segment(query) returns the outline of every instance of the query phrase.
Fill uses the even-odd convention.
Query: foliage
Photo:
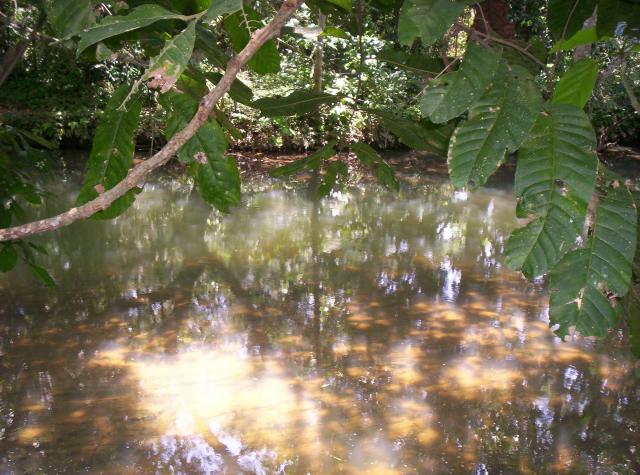
[[[0,124],[0,228],[10,227],[15,222],[23,221],[28,215],[27,207],[41,205],[45,196],[44,191],[36,185],[33,178],[34,172],[45,173],[49,171],[52,165],[48,151],[54,149],[54,144],[28,131],[15,128],[11,126]],[[53,281],[46,270],[36,264],[36,253],[46,253],[45,249],[40,246],[30,242],[21,241],[11,242],[0,243],[0,272],[7,272],[13,269],[20,259],[27,264],[34,275],[48,286],[53,285]]]
[[[618,302],[627,293],[631,279],[630,264],[636,245],[636,208],[623,181],[614,178],[598,163],[596,134],[585,108],[592,109],[594,88],[598,96],[608,76],[620,75],[629,104],[638,107],[628,66],[637,60],[640,31],[640,4],[627,0],[547,0],[544,19],[514,8],[515,38],[498,36],[488,16],[471,0],[407,0],[400,2],[309,1],[283,31],[280,42],[270,38],[249,61],[247,70],[197,133],[178,150],[179,160],[187,165],[205,200],[225,212],[240,201],[240,182],[236,162],[223,156],[230,140],[242,140],[256,124],[285,136],[296,128],[310,132],[304,144],[318,149],[311,155],[272,171],[275,177],[306,171],[322,178],[317,192],[326,196],[346,173],[344,162],[334,159],[338,148],[349,150],[388,188],[399,188],[391,167],[377,153],[360,124],[376,123],[407,146],[448,156],[449,169],[454,186],[473,188],[483,185],[510,154],[517,154],[515,185],[517,215],[529,222],[513,233],[506,246],[506,264],[532,279],[551,274],[550,320],[563,338],[571,326],[586,335],[602,335],[617,322]],[[207,1],[101,3],[96,9],[89,0],[78,0],[66,21],[60,13],[67,0],[49,0],[47,12],[51,33],[63,35],[67,46],[101,64],[119,57],[131,57],[141,66],[131,87],[121,86],[109,101],[94,139],[88,174],[80,198],[80,203],[119,183],[130,169],[140,100],[163,109],[167,119],[164,129],[166,140],[176,135],[199,109],[198,100],[220,81],[231,54],[241,52],[253,33],[264,26],[273,12],[271,2]],[[134,200],[128,194],[107,211],[108,217],[118,215]],[[15,262],[15,243],[3,244],[3,268]]]
[[[93,146],[87,165],[87,172],[83,186],[80,191],[77,201],[80,205],[95,199],[98,195],[115,186],[126,176],[133,162],[134,149],[133,138],[134,133],[137,128],[141,109],[141,102],[137,100],[130,101],[126,110],[121,110],[120,107],[129,93],[130,86],[125,84],[119,88],[108,103],[100,125],[97,130],[94,139]],[[93,217],[108,219],[116,217],[128,209],[134,201],[134,193],[131,191],[115,201],[109,208],[96,213]]]

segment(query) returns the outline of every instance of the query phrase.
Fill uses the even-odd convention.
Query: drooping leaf
[[[537,277],[549,271],[574,245],[582,230],[588,204],[593,194],[597,165],[597,159],[594,152],[596,144],[595,136],[589,120],[582,110],[571,105],[553,104],[549,113],[544,113],[539,116],[528,138],[520,149],[515,180],[515,190],[518,197],[518,213],[519,217],[534,216],[533,220],[528,225],[513,232],[506,245],[507,266],[520,270],[529,278]]]
[[[327,37],[331,37],[343,39],[350,39],[350,35],[342,29],[334,26],[328,26],[322,31],[321,35]]]
[[[221,211],[228,212],[230,206],[239,204],[241,199],[240,178],[235,158],[229,157],[230,158],[212,159],[208,159],[206,163],[194,162],[191,166],[191,172],[197,183],[201,194],[204,199]],[[205,143],[206,138],[203,137],[200,142]]]
[[[568,51],[580,46],[591,44],[601,39],[598,35],[595,27],[590,27],[578,31],[570,38],[556,42],[550,52]]]
[[[218,46],[215,34],[210,30],[201,25],[199,23],[196,27],[196,47],[202,51],[211,64],[221,69],[225,69],[227,66],[228,58],[225,52]]]
[[[62,38],[70,36],[92,26],[95,22],[95,16],[92,4],[90,0],[48,0],[44,3],[48,21],[55,34]]]
[[[547,64],[548,54],[547,42],[539,38],[533,38],[527,41],[511,39],[509,43],[520,48],[520,49],[506,45],[503,50],[502,59],[511,65],[523,67],[533,75],[537,75],[542,68],[541,64]],[[528,52],[528,54],[523,53],[523,50]],[[538,61],[534,60],[535,57]]]
[[[523,68],[513,67],[511,71],[503,64],[493,85],[469,110],[468,120],[460,124],[451,138],[448,156],[449,171],[452,183],[457,187],[473,187],[483,185],[503,161],[507,153],[516,151],[520,146],[533,126],[541,109],[542,101],[539,90],[533,79]]]
[[[320,149],[308,156],[277,168],[271,170],[269,174],[273,177],[287,176],[307,170],[313,170],[319,168],[325,160],[329,159],[335,155],[335,148],[336,141],[331,141]]]
[[[338,160],[328,164],[325,170],[325,173],[318,187],[317,192],[318,196],[323,197],[329,195],[336,183],[338,175],[348,176],[348,167],[343,161]]]
[[[556,332],[561,337],[566,336],[570,327],[574,326],[583,336],[604,336],[608,330],[612,328],[617,318],[617,312],[612,306],[607,294],[608,290],[618,297],[622,297],[627,293],[631,277],[632,263],[636,245],[636,226],[637,218],[636,209],[628,189],[624,185],[617,188],[610,188],[605,196],[601,198],[596,208],[593,220],[592,233],[586,248],[577,249],[567,254],[552,271],[550,277],[550,286],[551,290],[549,315],[551,324],[560,326]]]
[[[484,48],[474,43],[469,45],[459,70],[444,75],[437,84],[427,87],[424,91],[420,101],[420,107],[423,114],[435,123],[443,123],[453,119],[465,112],[489,87],[495,76],[500,61],[501,51]]]
[[[185,127],[195,115],[198,107],[198,100],[187,95],[171,92],[160,98],[159,102],[168,113],[167,122],[165,128],[165,136],[168,140]],[[196,155],[205,148],[197,134],[180,148],[177,154],[180,161],[185,164],[192,164],[196,159]],[[207,131],[206,135],[210,136],[211,140],[206,147],[212,155],[219,158],[223,156],[227,148],[227,144],[223,134],[218,131],[218,127],[212,126],[216,130],[211,134],[212,130],[206,123],[203,126]]]
[[[398,38],[401,43],[407,45],[411,45],[416,38],[420,37],[424,45],[429,45],[440,39],[443,35],[463,12],[465,7],[474,2],[470,1],[438,0],[405,0],[401,8],[400,13],[398,27]]]
[[[134,135],[138,125],[141,109],[141,102],[137,97],[129,103],[127,110],[118,109],[120,105],[128,94],[130,88],[126,85],[122,85],[115,92],[108,103],[95,134],[87,166],[87,171],[84,182],[77,199],[77,204],[81,205],[97,198],[99,194],[113,187],[121,181],[127,174],[132,165],[135,148],[134,141]],[[108,208],[95,214],[94,218],[109,219],[118,216],[128,209],[134,201],[135,191],[130,191],[118,199]]]
[[[148,26],[160,20],[177,19],[186,19],[183,15],[177,14],[157,5],[149,4],[145,4],[136,8],[127,15],[123,16],[109,16],[94,26],[87,28],[80,33],[80,39],[78,44],[77,53],[79,54],[90,46],[106,39],[131,31]]]
[[[28,202],[32,204],[38,205],[42,203],[41,197],[36,190],[34,186],[28,183],[22,182],[17,182],[11,189],[12,194],[21,196]]]
[[[16,250],[11,243],[4,243],[0,249],[0,272],[7,272],[13,269],[17,263],[18,255]]]
[[[367,111],[375,115],[380,121],[382,126],[398,137],[402,143],[415,150],[427,151],[442,156],[446,156],[448,146],[453,129],[452,124],[435,124],[422,121],[418,122],[397,115],[387,111],[381,110],[368,109]]]
[[[178,151],[178,158],[182,162],[190,165],[190,172],[198,185],[201,194],[206,201],[222,211],[227,212],[231,206],[238,204],[241,198],[240,179],[236,161],[232,158],[225,158],[227,146],[225,135],[217,121],[209,119]],[[165,128],[165,136],[169,139],[176,133],[183,129],[195,114],[198,108],[198,101],[190,96],[173,92],[169,92],[160,98],[159,102],[169,113],[167,124]]]
[[[207,78],[204,73],[201,72],[199,68],[189,65],[182,74],[176,84],[176,89],[186,94],[190,95],[193,99],[199,100],[210,91],[207,84]]]
[[[598,76],[599,70],[598,63],[594,60],[589,58],[585,58],[572,65],[563,75],[554,90],[552,102],[559,104],[570,104],[583,109],[590,98]]]
[[[236,53],[240,52],[246,45],[250,38],[251,32],[255,31],[263,26],[263,21],[259,14],[249,7],[245,6],[242,12],[238,12],[228,16],[224,19],[223,23],[225,30],[228,34],[232,45]],[[276,73],[280,71],[280,57],[275,40],[269,40],[257,51],[247,64],[254,71],[259,74],[263,74]],[[246,17],[248,24],[244,21]]]
[[[241,140],[245,135],[236,127],[234,125],[226,114],[222,110],[215,108],[214,110],[215,116],[217,121],[227,133],[227,137],[237,140]]]
[[[211,0],[211,4],[208,9],[203,18],[204,21],[210,21],[222,15],[234,13],[242,9],[242,0]]]
[[[427,75],[436,75],[444,68],[444,64],[440,58],[430,57],[413,53],[410,53],[398,48],[386,48],[377,55],[378,59],[396,67],[418,74]]]
[[[31,270],[33,275],[37,278],[47,287],[51,288],[56,287],[56,283],[50,275],[47,270],[37,265],[32,262],[27,262]]]
[[[190,22],[186,28],[181,33],[166,41],[164,46],[160,53],[150,61],[150,65],[143,75],[134,85],[132,89],[131,94],[135,93],[142,82],[149,80],[148,87],[152,89],[159,89],[162,94],[168,92],[175,84],[184,70],[185,70],[192,55],[195,43],[195,22]],[[126,106],[126,99],[122,106]]]
[[[584,23],[594,12],[596,6],[597,0],[549,0],[547,19],[547,25],[553,37],[557,40],[570,38],[577,32],[582,29]]]
[[[14,128],[19,134],[23,136],[30,141],[36,144],[49,150],[55,150],[57,147],[57,145],[48,140],[47,140],[39,135],[32,132],[28,130],[22,129]]]
[[[352,0],[324,0],[324,1],[332,4],[348,12],[352,12]]]
[[[235,101],[248,106],[253,106],[253,93],[252,89],[239,79],[235,79],[232,84],[228,92],[229,96]],[[216,85],[219,82],[223,75],[220,73],[211,72],[205,74],[206,78]]]
[[[607,36],[622,35],[636,38],[640,38],[640,4],[632,0],[598,0],[598,7],[597,22],[596,26],[597,32],[600,37]]]
[[[0,206],[0,228],[5,228],[10,226],[11,224],[12,218],[11,211],[3,206]]]
[[[306,90],[297,90],[286,96],[282,97],[278,96],[262,98],[252,103],[251,107],[258,109],[267,117],[282,116],[304,115],[317,110],[320,105],[335,103],[339,98],[329,93],[322,93]]]
[[[395,191],[398,191],[400,185],[392,169],[389,165],[375,150],[365,143],[359,142],[351,144],[351,148],[360,162],[373,170],[379,182],[386,187]]]

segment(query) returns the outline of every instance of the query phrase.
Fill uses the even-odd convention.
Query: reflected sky
[[[110,222],[82,222],[41,239],[51,254],[43,261],[60,285],[53,291],[39,287],[24,268],[0,278],[0,473],[342,473],[365,474],[470,473],[636,473],[640,468],[640,385],[634,374],[637,366],[616,334],[605,341],[575,338],[562,344],[548,329],[546,295],[541,284],[531,284],[503,267],[503,245],[515,222],[511,192],[492,188],[470,194],[455,191],[445,182],[413,179],[397,196],[371,185],[351,186],[319,202],[291,185],[257,181],[247,186],[242,205],[228,216],[211,211],[182,180],[164,177],[149,183],[129,214]],[[60,200],[46,211],[49,215],[73,201],[74,178],[51,189]]]

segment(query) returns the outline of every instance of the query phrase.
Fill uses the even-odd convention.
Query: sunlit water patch
[[[470,194],[455,192],[445,183],[419,181],[394,195],[369,186],[352,187],[316,203],[302,192],[264,184],[246,192],[242,205],[228,216],[211,212],[185,183],[167,180],[148,184],[129,214],[113,222],[82,222],[43,239],[51,254],[43,261],[60,285],[53,291],[40,288],[23,269],[0,278],[0,472],[5,473],[389,473],[635,473],[639,468],[640,387],[634,374],[637,367],[616,337],[603,342],[575,338],[563,343],[548,330],[546,298],[542,285],[531,285],[503,267],[503,243],[515,224],[512,194],[494,188]],[[72,201],[74,185],[58,185],[59,208]]]

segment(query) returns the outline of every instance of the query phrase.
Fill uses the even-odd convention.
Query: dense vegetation
[[[375,149],[401,144],[409,148],[447,157],[452,184],[470,189],[481,187],[509,156],[518,155],[515,182],[517,215],[529,222],[512,234],[505,247],[506,263],[532,280],[549,275],[551,323],[562,337],[574,326],[581,334],[602,336],[621,322],[640,327],[640,301],[635,300],[637,215],[634,195],[625,180],[605,168],[595,152],[613,142],[632,142],[637,137],[640,109],[637,98],[640,4],[631,0],[529,0],[521,2],[502,0],[322,0],[273,2],[232,0],[186,0],[97,2],[90,0],[4,2],[2,40],[4,54],[0,82],[3,123],[0,135],[0,229],[0,270],[9,271],[22,258],[48,285],[54,282],[37,263],[36,254],[45,250],[24,239],[86,217],[113,218],[123,213],[135,200],[140,179],[175,156],[185,165],[205,200],[225,213],[240,201],[240,180],[236,161],[224,155],[230,144],[237,147],[313,149],[307,157],[271,171],[277,177],[308,170],[322,172],[318,193],[328,195],[348,170],[337,151],[351,152],[391,190],[399,186],[395,173]],[[47,168],[47,153],[60,140],[73,143],[88,141],[93,137],[86,178],[78,197],[78,207],[53,219],[11,228],[25,220],[22,203],[40,204],[42,197],[32,175]],[[147,161],[133,166],[136,140],[146,148],[163,147]]]

